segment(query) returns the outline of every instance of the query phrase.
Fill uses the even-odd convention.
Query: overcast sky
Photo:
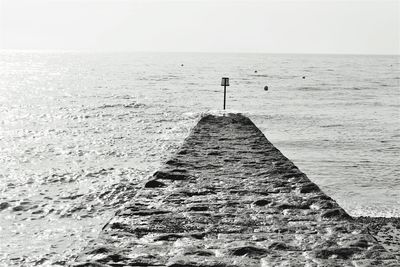
[[[300,1],[266,1],[188,0],[182,1],[154,0],[0,0],[0,49],[100,50],[137,51],[228,52],[304,53],[383,54],[400,54],[400,1]]]

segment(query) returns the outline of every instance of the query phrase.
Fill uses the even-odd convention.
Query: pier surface
[[[353,220],[337,203],[324,193],[313,183],[288,159],[270,143],[250,119],[239,114],[230,114],[225,116],[207,115],[200,120],[177,153],[143,185],[132,200],[122,207],[103,229],[98,240],[87,248],[77,260],[76,266],[159,266],[182,267],[272,266],[400,266],[394,255],[385,250],[363,225]]]

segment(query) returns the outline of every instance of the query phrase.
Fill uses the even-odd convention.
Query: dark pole
[[[224,103],[223,108],[225,111],[226,103],[226,85],[224,85]]]

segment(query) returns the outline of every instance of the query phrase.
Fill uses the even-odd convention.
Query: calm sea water
[[[219,113],[222,106],[223,89],[219,85],[221,76],[230,76],[231,85],[228,89],[227,108],[231,111],[247,114],[276,146],[328,194],[340,203],[351,215],[386,216],[400,216],[400,56],[273,55],[263,54],[207,54],[61,53],[0,52],[0,265],[33,265],[62,264],[70,259],[90,241],[96,238],[101,228],[117,208],[129,198],[143,180],[156,170],[179,146],[203,113]],[[265,85],[269,85],[269,91],[263,91]]]

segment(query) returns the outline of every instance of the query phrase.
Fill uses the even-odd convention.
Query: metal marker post
[[[225,111],[226,105],[226,85],[224,85],[224,103],[223,108]]]
[[[224,86],[224,99],[223,108],[225,111],[226,105],[226,86],[229,86],[229,78],[225,77],[223,77],[221,82],[221,86]]]

